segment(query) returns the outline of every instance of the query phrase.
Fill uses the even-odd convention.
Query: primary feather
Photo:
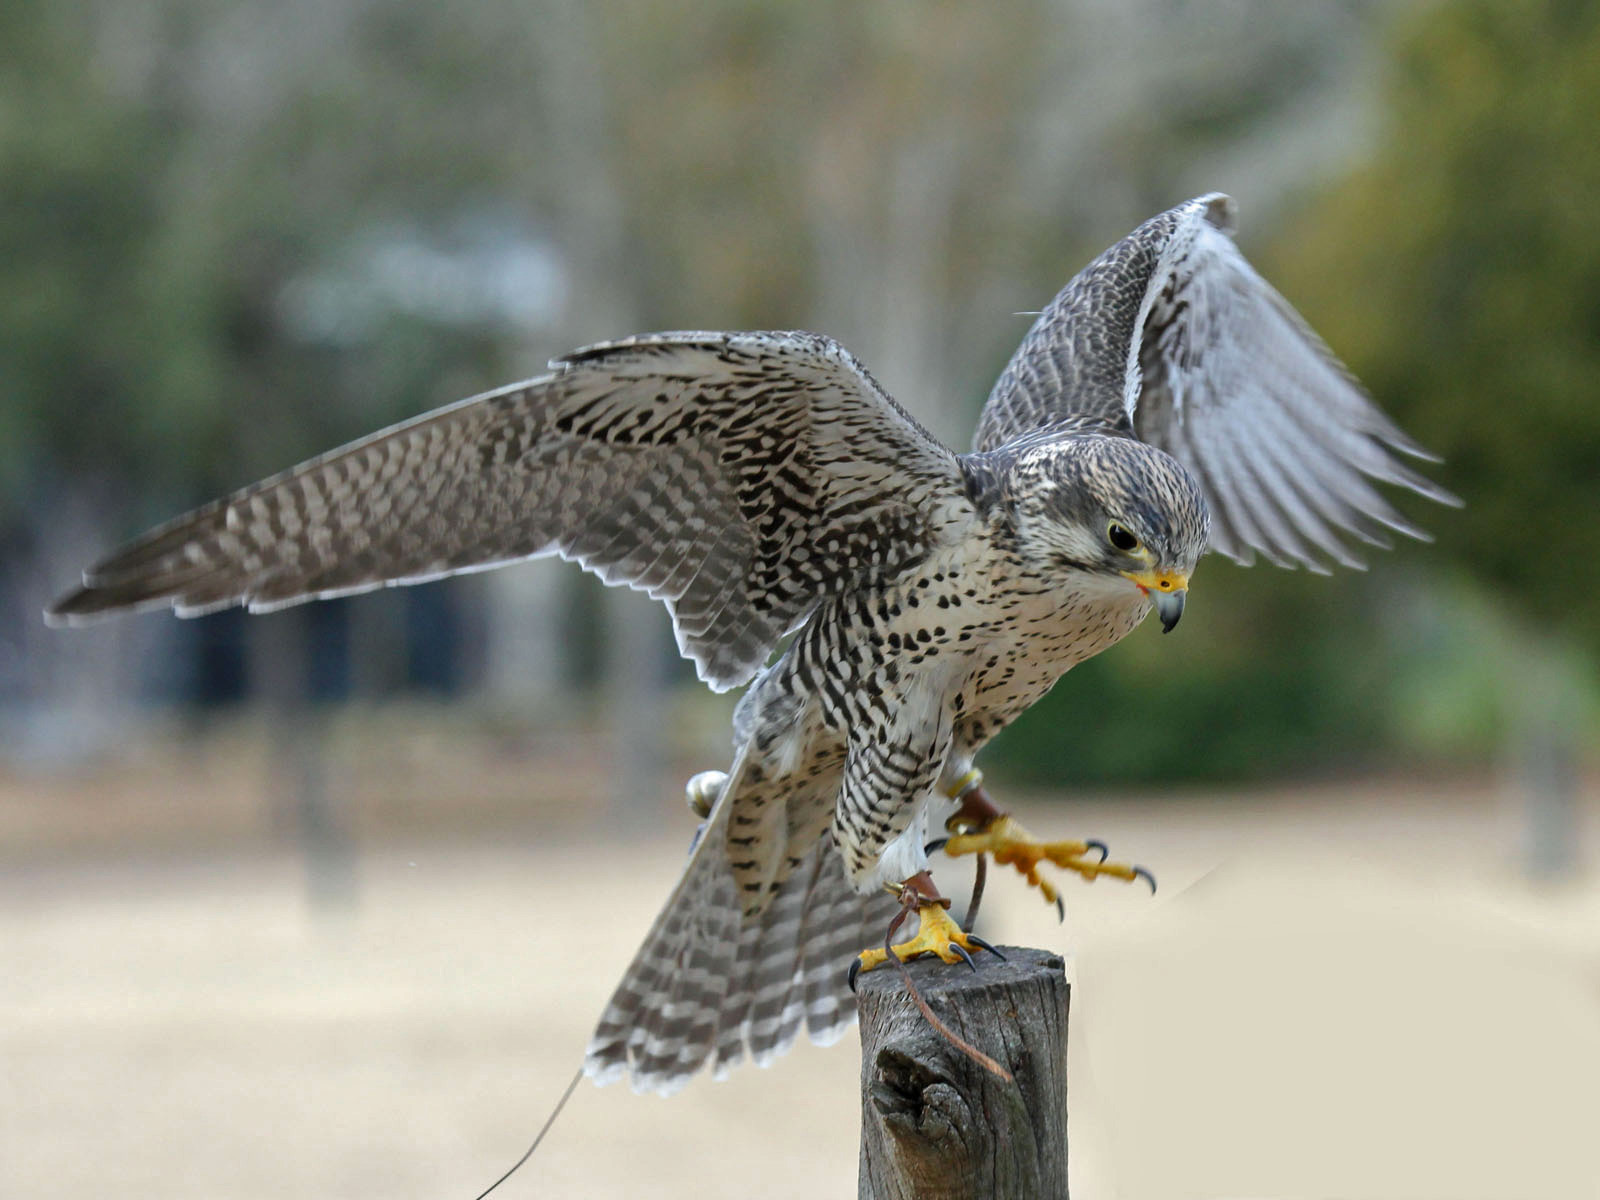
[[[1247,262],[1232,241],[1235,206],[1227,196],[1212,193],[1152,218],[1087,266],[1044,310],[990,394],[977,431],[976,448],[988,451],[1061,421],[1091,417],[1168,451],[1195,475],[1211,511],[1213,548],[1245,563],[1258,551],[1280,565],[1323,569],[1325,559],[1359,567],[1342,536],[1384,546],[1384,530],[1426,538],[1382,497],[1372,482],[1397,485],[1444,504],[1460,501],[1395,457],[1431,458],[1381,411],[1297,313]]]

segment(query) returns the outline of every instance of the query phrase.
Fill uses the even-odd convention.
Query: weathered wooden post
[[[1067,1197],[1066,1046],[1069,992],[1061,956],[1036,949],[1004,947],[1005,962],[985,953],[976,956],[977,972],[927,959],[908,964],[916,985],[928,1005],[953,1032],[1010,1071],[1008,1082],[951,1043],[929,1024],[906,990],[902,974],[891,965],[859,976],[862,1123],[859,1200],[1063,1200]]]

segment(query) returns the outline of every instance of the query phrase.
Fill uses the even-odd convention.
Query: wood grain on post
[[[859,1191],[860,1200],[1059,1200],[1067,1198],[1066,1045],[1069,992],[1061,956],[1036,949],[1003,947],[1007,962],[985,953],[975,956],[978,972],[926,958],[908,964],[917,987],[932,1009],[955,1033],[1006,1068],[1014,1078],[1009,1082],[991,1073],[932,1028],[906,992],[902,974],[890,964],[860,975],[858,984],[862,1053],[862,1126]]]

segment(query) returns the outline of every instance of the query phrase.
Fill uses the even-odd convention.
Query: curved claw
[[[1058,923],[1064,923],[1065,916],[1064,903],[1058,894],[1055,900],[1055,905],[1058,915]]]
[[[1109,850],[1107,844],[1097,839],[1090,839],[1084,842],[1086,849],[1097,849],[1100,853],[1099,861],[1103,863],[1108,858]]]
[[[994,946],[975,934],[967,933],[967,940],[982,949],[987,951],[1003,961],[1006,961],[1006,956]]]
[[[1147,882],[1151,890],[1153,896],[1156,893],[1157,887],[1155,878],[1151,872],[1145,868],[1136,865],[1132,868],[1135,878],[1142,878]]]
[[[857,978],[862,968],[862,963],[859,957],[852,961],[847,974],[847,983],[852,993],[856,993]]]
[[[950,840],[947,836],[935,840],[929,843],[925,846],[925,853],[930,855],[944,848]]]
[[[952,941],[949,945],[950,950],[959,956],[974,973],[978,972],[976,966],[969,952],[957,942]]]

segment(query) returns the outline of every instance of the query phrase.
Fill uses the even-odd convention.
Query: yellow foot
[[[944,845],[946,853],[952,856],[980,853],[990,853],[998,864],[1013,866],[1060,911],[1061,902],[1054,886],[1038,874],[1039,863],[1047,860],[1060,867],[1077,872],[1090,881],[1103,874],[1126,880],[1145,879],[1154,894],[1156,885],[1153,875],[1143,867],[1106,862],[1107,847],[1098,841],[1040,842],[1009,816],[1002,814],[977,831],[952,835]],[[1101,855],[1097,861],[1085,857],[1096,849]]]
[[[893,954],[902,961],[927,954],[934,954],[947,963],[963,962],[976,971],[970,952],[978,949],[987,950],[1002,958],[1001,953],[983,939],[964,932],[947,913],[947,900],[922,898],[916,903],[919,925],[917,935],[906,941],[892,946]],[[889,961],[884,948],[874,948],[862,951],[851,965],[848,976],[850,987],[854,990],[856,978],[861,971],[870,970]]]

